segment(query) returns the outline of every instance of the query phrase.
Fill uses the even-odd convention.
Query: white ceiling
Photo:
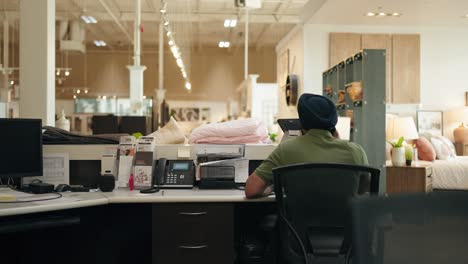
[[[192,47],[211,46],[217,46],[220,40],[230,41],[234,48],[241,46],[245,42],[243,37],[245,16],[242,9],[235,7],[234,0],[167,0],[167,14],[177,39],[189,39]],[[133,36],[134,0],[56,0],[56,12],[57,20],[68,19],[78,19],[80,15],[84,14],[93,16],[98,20],[98,24],[86,24],[86,40],[89,45],[96,39],[105,40],[112,49],[127,48],[131,42],[126,35]],[[249,12],[249,42],[251,46],[273,46],[299,22],[299,15],[307,0],[263,0],[262,8]],[[144,29],[142,36],[142,48],[156,46],[158,42],[160,14],[160,0],[142,0],[142,22]],[[2,10],[11,19],[18,19],[19,0],[0,0],[0,15]],[[239,20],[237,27],[230,29],[224,28],[223,23],[225,18],[235,18]],[[117,22],[111,17],[116,16]]]
[[[468,27],[468,19],[463,17],[468,13],[468,0],[327,0],[308,23],[355,25],[359,24],[364,25],[412,26],[436,26],[459,27]],[[400,17],[367,17],[363,15],[368,12],[398,12],[404,14]]]

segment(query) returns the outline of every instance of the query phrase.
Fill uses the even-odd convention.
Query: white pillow
[[[444,141],[444,140],[437,136],[431,138],[431,142],[434,147],[435,151],[436,151],[437,159],[442,160],[446,160],[451,159],[455,157],[451,151],[450,147]]]
[[[456,152],[455,148],[454,143],[450,141],[447,137],[441,136],[436,136],[439,138],[443,141],[450,150],[451,155],[450,156],[454,158],[456,157]]]

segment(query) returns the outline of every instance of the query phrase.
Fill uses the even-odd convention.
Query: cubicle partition
[[[351,118],[351,141],[360,144],[366,152],[371,166],[381,169],[380,188],[380,192],[384,192],[386,188],[385,173],[385,115],[386,111],[385,102],[386,83],[385,79],[386,67],[385,60],[386,54],[385,50],[381,50],[365,49],[351,57],[345,59],[341,62],[327,70],[323,73],[323,94],[329,98],[335,103],[340,116],[346,116]]]

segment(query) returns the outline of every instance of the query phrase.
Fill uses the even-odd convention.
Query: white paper
[[[349,141],[350,139],[351,120],[351,118],[349,117],[338,117],[338,121],[336,125],[336,130],[338,131],[340,138],[341,139]]]
[[[54,154],[43,154],[43,177],[27,177],[23,178],[25,184],[30,183],[32,180],[37,179],[43,182],[56,185],[61,184],[70,184],[69,171],[69,153],[58,153]]]

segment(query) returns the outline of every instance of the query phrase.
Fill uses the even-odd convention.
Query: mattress
[[[453,190],[468,190],[468,156],[459,156],[454,159],[448,160],[437,160],[433,162],[432,167],[432,183],[434,189]]]

